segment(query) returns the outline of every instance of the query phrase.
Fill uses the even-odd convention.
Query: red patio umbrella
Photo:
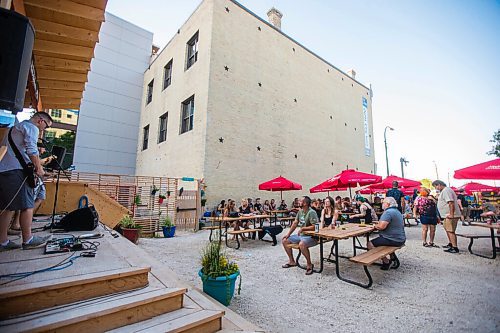
[[[360,172],[352,169],[348,169],[322,183],[325,190],[333,188],[348,187],[351,193],[351,187],[355,187],[360,186],[367,185],[383,181],[381,176]]]
[[[324,188],[324,183],[328,181],[328,180],[311,188],[310,189],[310,193],[328,192],[333,191],[343,191],[347,190],[347,187],[342,187]]]
[[[259,186],[259,190],[273,191],[274,192],[280,191],[281,201],[282,199],[282,191],[298,190],[302,190],[302,185],[287,179],[284,177],[280,176],[276,178],[260,184]]]
[[[496,180],[500,180],[500,158],[498,158],[493,160],[478,164],[468,167],[461,169],[455,171],[454,178],[459,179],[473,179]]]
[[[473,182],[470,182],[460,187],[459,190],[463,189],[467,194],[471,194],[474,192],[498,192],[499,188],[494,186],[487,185]]]
[[[373,184],[369,186],[372,189],[388,189],[392,188],[392,183],[393,181],[397,181],[399,186],[405,188],[416,187],[421,186],[421,182],[412,180],[411,179],[403,178],[392,175],[390,175],[384,179],[379,183]]]

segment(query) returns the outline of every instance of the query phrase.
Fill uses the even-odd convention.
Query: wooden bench
[[[467,238],[469,238],[470,242],[469,241],[468,249],[469,253],[474,254],[472,251],[472,246],[475,238],[476,239],[483,239],[483,238],[487,239],[491,239],[491,236],[489,235],[480,235],[464,234],[460,234],[456,233],[456,236]],[[495,235],[495,238],[500,238],[500,235]]]
[[[256,237],[256,233],[264,230],[257,228],[249,228],[249,229],[229,230],[227,231],[226,236],[226,246],[230,247],[228,243],[228,235],[235,235],[236,237],[237,247],[234,248],[239,250],[240,246],[239,236],[243,236],[241,235],[247,233],[252,233],[252,239],[255,239]]]
[[[351,258],[350,259],[352,262],[363,265],[364,271],[368,278],[369,282],[365,285],[359,283],[355,283],[364,288],[370,288],[373,282],[372,278],[367,267],[373,264],[377,261],[389,255],[390,255],[390,268],[395,269],[399,268],[400,264],[399,260],[396,255],[395,252],[402,247],[388,246],[380,246],[372,249],[366,252]]]

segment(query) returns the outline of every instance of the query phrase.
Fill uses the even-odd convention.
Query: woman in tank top
[[[335,203],[333,199],[329,195],[324,201],[324,207],[321,213],[320,224],[320,228],[323,228],[328,227],[333,228],[334,224],[332,224],[333,219],[335,214]]]

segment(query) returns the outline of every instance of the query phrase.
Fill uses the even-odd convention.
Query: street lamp
[[[389,126],[386,126],[384,130],[384,140],[385,148],[386,162],[387,176],[389,176],[389,170],[388,159],[387,144],[386,133],[387,129],[390,129],[392,131],[395,129]]]
[[[436,178],[437,179],[439,179],[438,170],[437,164],[435,160],[431,161],[433,162],[435,168]]]

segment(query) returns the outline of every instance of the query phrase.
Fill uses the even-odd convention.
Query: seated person
[[[360,213],[356,214],[350,216],[350,218],[349,222],[353,223],[357,223],[361,222],[361,218],[362,220],[363,218],[365,223],[371,223],[378,220],[378,218],[374,210],[368,202],[364,197],[358,197],[357,201],[357,205],[359,206]]]
[[[263,208],[261,203],[260,202],[260,198],[256,198],[255,201],[253,212],[253,213],[257,214],[261,214],[263,212]]]
[[[346,198],[343,198],[341,203],[342,207],[341,211],[347,213],[352,212],[353,210],[350,199],[348,197],[344,197]]]
[[[285,201],[286,200],[281,200],[281,202],[278,208],[278,210],[287,210],[287,205]]]
[[[225,202],[225,200],[222,200],[218,206],[216,212],[216,216],[220,216],[223,215],[224,209],[226,205]]]
[[[498,214],[497,210],[494,205],[487,200],[483,198],[483,203],[482,205],[483,211],[480,215],[481,218],[485,218],[488,223],[490,223],[494,220],[496,223],[496,218]]]
[[[300,205],[299,200],[298,198],[294,198],[294,201],[292,202],[289,214],[291,216],[296,216],[298,211],[300,210]]]
[[[374,229],[379,231],[379,237],[373,239],[367,243],[367,247],[369,250],[379,246],[395,246],[399,247],[405,245],[406,237],[404,227],[403,217],[398,209],[398,205],[395,199],[391,197],[387,197],[383,200],[382,204],[384,211],[378,223],[374,223]],[[386,257],[382,258],[383,263],[381,267],[382,270],[388,270],[390,267],[390,260]]]
[[[270,204],[269,202],[270,210],[276,210],[276,206],[275,199],[271,199]]]
[[[263,212],[267,214],[268,213],[272,210],[270,204],[269,200],[265,200],[263,205],[262,208]]]
[[[321,212],[320,225],[320,229],[322,229],[325,227],[329,227],[333,229],[336,223],[332,223],[333,219],[335,215],[335,210],[334,208],[335,204],[333,198],[332,198],[328,196],[324,201],[324,207]]]
[[[301,208],[298,212],[294,222],[288,232],[283,238],[282,241],[283,247],[288,257],[289,261],[281,267],[288,268],[297,266],[293,256],[292,249],[287,246],[290,244],[299,244],[301,252],[306,259],[307,265],[305,274],[310,276],[313,272],[313,265],[310,258],[310,253],[308,248],[317,245],[317,240],[309,236],[303,234],[304,231],[314,231],[316,222],[318,224],[318,218],[316,212],[310,207],[311,203],[310,197],[305,196],[300,200]],[[299,227],[297,235],[291,235],[297,227]]]
[[[380,197],[376,196],[375,195],[374,201],[372,205],[376,213],[381,213],[383,212],[382,205],[382,201]]]
[[[312,199],[311,207],[316,213],[318,217],[321,216],[322,210],[320,207],[320,200],[318,199],[314,199],[313,201]]]

